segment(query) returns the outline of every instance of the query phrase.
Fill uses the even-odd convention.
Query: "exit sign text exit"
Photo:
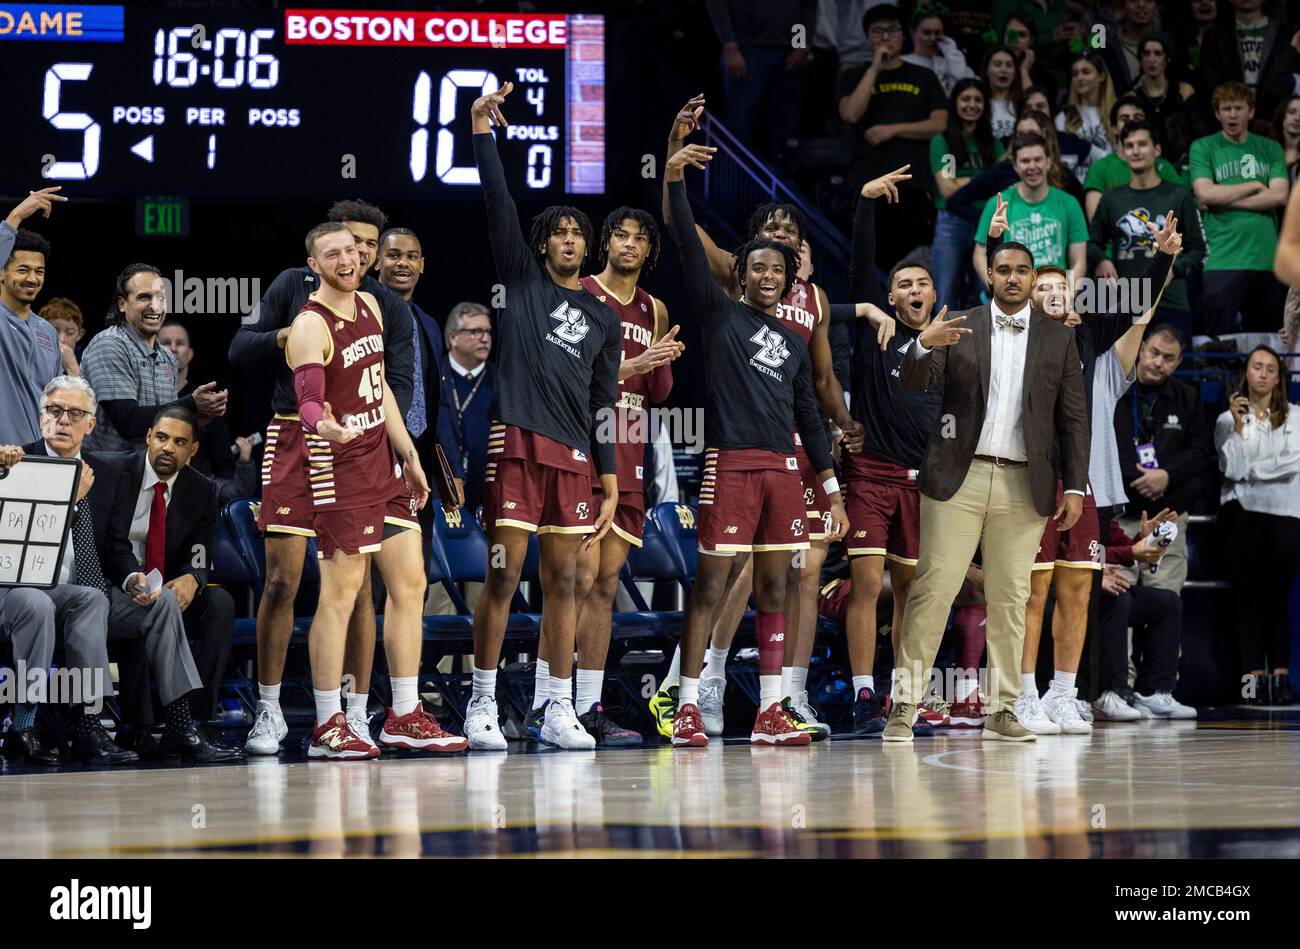
[[[136,232],[138,237],[179,237],[188,236],[189,228],[189,204],[187,199],[173,196],[142,196],[137,199],[136,216]]]

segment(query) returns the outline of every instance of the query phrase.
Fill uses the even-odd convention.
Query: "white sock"
[[[1051,683],[1051,688],[1060,694],[1065,695],[1069,695],[1076,687],[1076,681],[1077,673],[1073,672],[1066,672],[1058,669],[1054,671],[1054,677]]]
[[[726,678],[725,670],[729,652],[729,648],[715,648],[710,646],[707,651],[706,665],[700,678]]]
[[[790,666],[783,666],[781,670],[779,681],[779,694],[777,701],[784,697],[793,695],[792,683],[794,667]],[[763,703],[762,708],[765,709],[772,703]]]
[[[760,675],[760,693],[759,712],[765,711],[774,704],[780,702],[783,697],[788,694],[784,675]]]
[[[976,689],[978,685],[978,680],[974,679],[960,679],[955,684],[955,697],[957,701],[965,701]]]
[[[259,703],[268,707],[278,716],[283,717],[280,705],[280,694],[281,684],[277,683],[273,685],[266,685],[258,682],[259,696]]]
[[[807,681],[809,669],[796,666],[792,667],[790,687],[791,687],[791,694],[802,694],[807,692]]]
[[[577,695],[576,706],[580,713],[584,714],[591,709],[593,705],[600,703],[602,694],[604,673],[604,669],[586,669],[578,668],[576,675],[577,681]]]
[[[418,674],[417,676],[401,677],[390,676],[390,681],[393,697],[393,711],[399,716],[406,715],[415,710],[419,703],[418,686]]]
[[[472,671],[472,698],[478,698],[484,696],[495,698],[497,669],[481,669],[474,667]]]
[[[698,705],[698,701],[699,679],[682,676],[679,681],[680,686],[679,690],[678,705],[679,709],[689,704],[693,704]]]
[[[1038,695],[1035,674],[1023,674],[1020,676],[1021,684],[1021,694],[1026,695],[1031,694]]]
[[[355,693],[349,692],[345,694],[346,700],[346,706],[348,717],[358,716],[363,718],[367,715],[368,693]]]
[[[563,699],[569,700],[571,703],[573,698],[573,681],[571,677],[561,679],[552,675],[549,678],[549,699],[557,701]]]
[[[681,681],[680,674],[681,650],[679,644],[674,652],[669,669],[665,677],[660,686],[660,690],[666,690],[675,685],[679,685]]]
[[[338,688],[324,691],[312,689],[316,707],[316,722],[318,727],[323,725],[335,715],[342,711],[341,696],[340,690]]]
[[[855,698],[860,691],[865,688],[873,692],[875,691],[874,677],[871,675],[854,675],[852,678],[854,694]]]
[[[549,697],[549,665],[547,661],[539,657],[536,663],[534,696],[531,708],[535,710],[543,706]]]

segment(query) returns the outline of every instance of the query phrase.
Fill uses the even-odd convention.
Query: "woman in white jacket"
[[[1288,606],[1300,562],[1300,406],[1288,403],[1286,374],[1280,356],[1271,347],[1261,346],[1250,352],[1240,385],[1216,423],[1215,440],[1223,480],[1219,521],[1226,544],[1237,613],[1237,631],[1245,673],[1243,695],[1250,704],[1292,704],[1289,678],[1290,624]]]

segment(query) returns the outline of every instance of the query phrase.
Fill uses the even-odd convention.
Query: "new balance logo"
[[[291,508],[286,506],[278,507],[276,511],[277,515],[289,515],[291,512]]]
[[[866,537],[866,531],[856,531],[854,535],[855,539],[861,539]]]
[[[374,533],[375,529],[373,525],[369,525],[364,528],[363,533],[365,535],[371,535]]]
[[[517,507],[517,503],[513,501],[506,501],[503,505],[504,509],[512,510]]]
[[[728,526],[725,530],[725,534],[735,534],[739,531],[737,526]]]

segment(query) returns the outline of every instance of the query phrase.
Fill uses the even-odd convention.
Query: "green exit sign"
[[[136,213],[136,232],[138,237],[176,237],[189,236],[189,203],[187,198],[172,196],[162,196],[144,195],[137,198]]]

